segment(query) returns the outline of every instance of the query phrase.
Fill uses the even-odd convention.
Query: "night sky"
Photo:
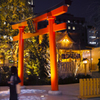
[[[93,15],[96,11],[99,4],[100,4],[100,0],[71,0],[73,1],[72,4],[68,9],[68,13],[72,14],[76,17],[85,17],[86,21],[89,22],[91,21],[91,16],[93,16]],[[35,4],[34,12],[36,13],[40,13],[48,9],[57,4],[61,2],[63,0],[34,0],[34,6]]]

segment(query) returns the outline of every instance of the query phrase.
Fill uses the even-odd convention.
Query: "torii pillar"
[[[24,43],[23,34],[25,26],[19,26],[19,54],[18,59],[19,57],[18,64],[18,76],[20,77],[21,81],[20,85],[23,86],[23,77],[24,73],[22,72],[24,72],[23,68],[24,70],[24,64],[23,66],[24,62],[23,64],[24,52]]]
[[[55,17],[54,16],[50,16],[52,17],[48,18],[49,26],[49,39],[50,53],[50,60],[51,74],[51,87],[52,85],[51,90],[53,91],[58,90],[58,77],[57,68],[57,64],[56,51],[56,46],[55,33],[53,28],[54,20],[55,22]]]
[[[19,40],[19,54],[18,75],[20,77],[21,81],[21,86],[23,86],[23,58],[24,46],[23,48],[24,44],[24,39],[39,35],[42,35],[47,33],[49,34],[49,38],[50,52],[50,59],[51,75],[51,91],[48,92],[51,94],[59,94],[61,93],[58,88],[58,76],[57,65],[56,50],[56,44],[55,35],[55,31],[65,30],[66,28],[66,23],[56,24],[55,21],[56,16],[60,15],[67,12],[68,8],[69,7],[62,5],[64,6],[62,6],[51,11],[35,18],[33,18],[33,24],[34,22],[37,26],[37,23],[44,20],[48,20],[48,26],[45,28],[38,30],[36,25],[36,33],[25,33],[24,35],[24,29],[26,25],[27,27],[27,21],[22,22],[18,23],[17,23],[13,25],[12,26],[13,29],[18,29],[19,27],[19,34],[17,36],[13,37],[13,39],[14,41]]]

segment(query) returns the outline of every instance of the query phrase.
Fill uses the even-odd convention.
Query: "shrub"
[[[79,79],[86,78],[91,78],[91,76],[90,75],[86,75],[86,76],[83,74],[79,74],[75,77],[73,76],[69,76],[63,79],[61,78],[59,78],[59,84],[66,84],[79,83]]]

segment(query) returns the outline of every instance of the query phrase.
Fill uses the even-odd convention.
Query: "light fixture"
[[[87,64],[87,60],[84,60],[83,63],[86,64]]]

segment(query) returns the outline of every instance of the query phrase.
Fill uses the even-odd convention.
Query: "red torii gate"
[[[64,5],[62,6],[57,8],[49,12],[44,14],[32,19],[34,24],[35,24],[36,32],[34,33],[24,33],[24,30],[25,26],[29,26],[27,25],[27,21],[25,21],[12,25],[12,28],[15,29],[19,29],[19,33],[18,35],[13,37],[13,41],[15,41],[19,40],[19,54],[18,69],[18,76],[20,77],[21,81],[21,86],[23,86],[23,66],[24,68],[23,63],[23,59],[24,43],[24,39],[29,38],[35,36],[44,34],[49,33],[49,37],[50,53],[50,59],[51,75],[51,90],[54,91],[58,91],[58,78],[57,67],[56,52],[56,46],[55,35],[55,31],[63,30],[66,29],[66,23],[56,24],[55,22],[56,16],[60,15],[67,12],[68,8],[68,6],[64,6]],[[37,27],[37,23],[41,21],[43,21],[44,20],[48,20],[48,26],[45,28],[38,30]]]

